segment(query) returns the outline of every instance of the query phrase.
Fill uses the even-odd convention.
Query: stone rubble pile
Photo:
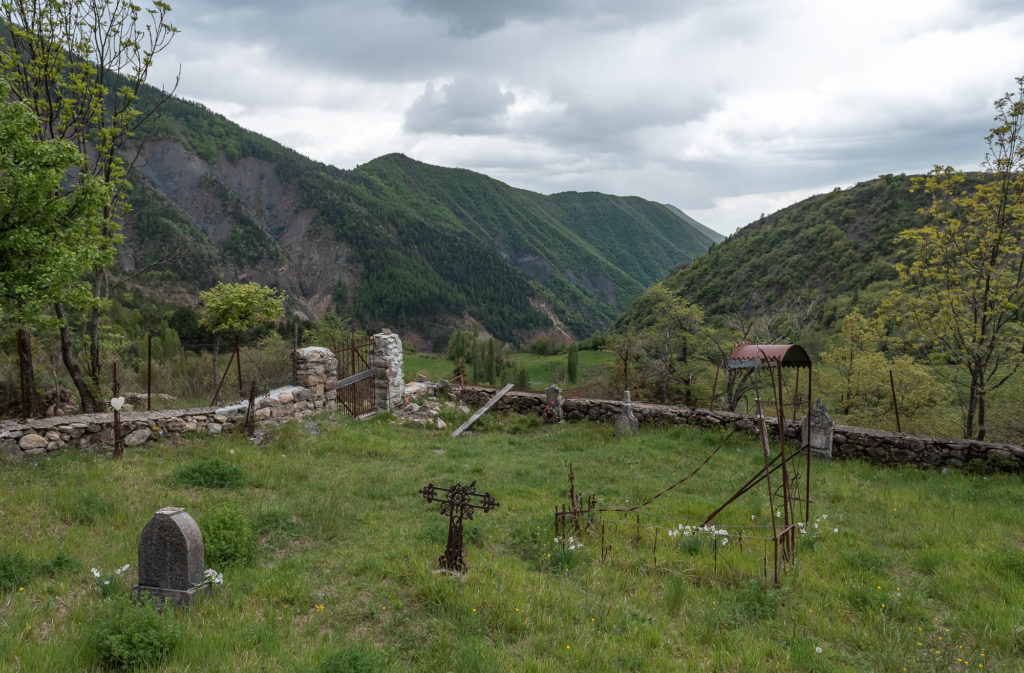
[[[445,429],[447,424],[440,416],[441,409],[448,408],[459,414],[469,414],[470,410],[468,406],[456,403],[452,396],[447,394],[448,387],[446,383],[436,383],[425,381],[421,375],[420,380],[405,385],[402,398],[403,405],[395,409],[395,417],[400,423],[434,429]]]

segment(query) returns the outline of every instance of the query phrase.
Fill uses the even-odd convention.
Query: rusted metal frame
[[[896,394],[895,390],[893,374],[891,368],[889,371],[889,375],[892,399],[896,422],[897,432],[902,432]]]
[[[212,400],[210,404],[212,406],[216,404],[219,397],[222,386],[227,376],[231,369],[231,367],[234,357],[235,353],[232,353],[227,366],[218,384],[216,389]]]
[[[682,484],[697,474],[724,446],[736,431],[734,427],[711,453],[688,475],[653,496],[644,502],[633,507],[627,508],[601,508],[594,511],[617,511],[628,512],[641,509]]]
[[[758,433],[760,438],[765,465],[764,470],[767,487],[771,517],[773,537],[777,538],[778,534],[775,516],[774,494],[771,487],[768,436],[762,400],[760,394],[760,383],[759,379],[760,367],[755,367],[755,389],[756,395],[755,400],[757,416]],[[777,587],[780,585],[779,568],[778,539],[773,542],[773,586]]]
[[[811,464],[810,448],[809,443],[804,448],[806,455],[806,468],[805,472],[806,476],[805,489],[805,523],[810,523],[810,506],[811,500],[810,496]],[[812,403],[812,383],[813,369],[811,364],[808,364],[807,389],[808,389],[807,400],[808,408],[807,412],[808,426],[808,443],[810,438],[810,414]]]
[[[783,398],[784,400],[783,380],[781,362],[777,362],[778,375],[776,378],[774,369],[769,368],[770,379],[773,386],[773,395],[776,399],[777,423],[779,437],[782,473],[783,507],[784,515],[783,519],[784,529],[788,529],[794,518],[792,510],[792,503],[790,495],[790,479],[786,456],[786,434]],[[793,542],[784,536],[783,541],[784,559],[792,562]]]
[[[239,340],[236,334],[234,347],[237,369],[237,371],[239,398],[241,398],[244,394],[243,390],[241,362],[239,346]]]
[[[245,420],[246,433],[249,438],[253,437],[255,433],[255,411],[254,407],[257,388],[255,378],[251,383],[251,384]]]
[[[350,348],[349,352],[350,356],[350,373],[355,373],[355,353],[356,349],[354,336],[355,332],[353,328],[350,333]],[[354,417],[358,414],[356,412],[357,400],[356,391],[354,387],[351,390],[351,406],[350,411]]]
[[[713,385],[713,389],[710,403],[709,407],[709,411],[714,411],[714,403],[716,398],[717,388],[717,384],[722,364],[720,360],[717,366]]]
[[[439,559],[440,568],[451,571],[463,573],[469,568],[464,559],[463,530],[464,520],[473,518],[473,510],[480,510],[486,513],[500,506],[488,492],[481,494],[476,492],[476,480],[467,485],[457,483],[448,488],[436,487],[431,483],[419,491],[429,503],[437,502],[441,504],[440,513],[449,517],[449,530],[445,553]],[[438,492],[446,495],[439,496]]]

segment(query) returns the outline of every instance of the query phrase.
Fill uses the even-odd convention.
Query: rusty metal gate
[[[372,368],[370,364],[371,350],[371,341],[357,343],[355,332],[351,332],[348,347],[339,346],[337,350],[339,360],[338,379],[335,389],[339,410],[344,410],[354,417],[359,417],[374,411],[374,384]]]

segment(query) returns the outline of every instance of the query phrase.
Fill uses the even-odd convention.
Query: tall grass
[[[89,654],[90,620],[101,600],[89,567],[110,570],[132,562],[120,591],[135,583],[137,536],[155,509],[184,505],[198,521],[226,508],[243,513],[259,543],[252,559],[224,569],[226,582],[189,612],[175,613],[179,641],[161,671],[315,671],[358,655],[376,670],[405,671],[921,671],[1019,670],[1024,654],[1024,580],[1019,513],[1024,502],[1021,477],[884,468],[857,462],[813,463],[813,519],[827,514],[814,533],[802,537],[780,590],[763,586],[762,549],[752,542],[715,558],[708,542],[694,546],[663,534],[655,567],[648,538],[635,547],[620,538],[603,564],[593,533],[569,556],[553,539],[553,509],[568,500],[567,465],[574,464],[577,489],[607,503],[639,502],[693,469],[724,437],[684,428],[646,429],[633,439],[616,441],[610,427],[593,424],[545,426],[530,418],[494,414],[464,438],[394,425],[386,416],[362,422],[324,418],[285,425],[262,447],[231,436],[153,445],[116,460],[73,452],[5,464],[0,472],[0,500],[4,521],[0,558],[20,557],[30,568],[16,586],[0,590],[0,671],[100,670]],[[652,520],[690,521],[723,502],[762,461],[756,442],[734,436],[698,476],[649,507]],[[445,517],[416,492],[425,485],[474,481],[502,504],[466,523],[468,574],[460,579],[436,571],[447,533]],[[174,476],[182,465],[213,457],[236,465],[246,477],[239,489],[182,486]],[[762,494],[752,492],[724,514],[719,524],[727,528],[771,516]],[[74,558],[74,569],[51,573],[40,568],[61,552]]]

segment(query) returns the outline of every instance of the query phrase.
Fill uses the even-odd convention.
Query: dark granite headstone
[[[199,590],[209,590],[209,585],[204,583],[204,546],[201,532],[196,522],[183,508],[167,507],[157,511],[143,529],[138,546],[138,562],[139,584],[133,589],[138,597],[144,594],[163,602],[168,600],[181,605],[188,605]]]
[[[808,446],[812,454],[828,458],[832,458],[832,447],[834,428],[834,422],[828,413],[828,409],[819,398],[814,407],[810,411],[808,416],[803,419],[802,430],[802,444]]]

